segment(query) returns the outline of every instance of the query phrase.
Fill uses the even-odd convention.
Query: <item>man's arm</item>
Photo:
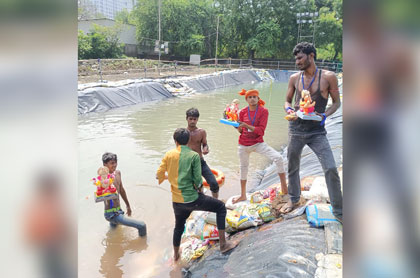
[[[289,114],[289,112],[290,114],[293,110],[289,109],[292,108],[293,109],[292,104],[292,103],[296,88],[295,89],[296,78],[298,77],[298,73],[295,73],[290,77],[287,90],[286,96],[286,100],[284,106],[285,111]]]
[[[238,124],[239,123],[240,125],[243,121],[243,113],[239,112]],[[243,128],[239,126],[238,127],[234,127],[241,135],[243,131]]]
[[[201,161],[200,156],[196,153],[194,154],[197,154],[193,156],[192,163],[192,167],[193,181],[196,187],[196,188],[200,188],[201,191],[202,180]]]
[[[264,110],[261,116],[259,116],[258,125],[253,126],[245,123],[246,122],[241,122],[240,126],[238,128],[244,127],[259,135],[262,136],[264,135],[267,124],[268,118],[268,110]]]
[[[166,154],[162,160],[161,164],[158,169],[156,175],[156,179],[158,179],[158,183],[160,184],[168,177],[165,174],[167,170],[167,157]]]
[[[201,141],[202,145],[202,154],[205,155],[209,153],[209,148],[207,143],[206,132],[203,128],[202,131],[202,143]]]
[[[116,178],[119,182],[120,186],[120,192],[119,192],[126,205],[127,213],[128,217],[129,215],[130,217],[132,212],[130,206],[125,189],[124,189],[121,176],[121,173],[118,169],[116,172]]]
[[[328,90],[329,95],[331,95],[332,100],[332,104],[325,112],[325,116],[327,117],[335,113],[338,108],[340,107],[341,103],[338,86],[338,81],[336,76],[333,72],[329,72],[329,73],[325,75],[329,85]]]

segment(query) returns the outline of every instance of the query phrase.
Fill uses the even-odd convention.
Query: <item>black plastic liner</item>
[[[93,112],[103,112],[113,108],[116,108],[150,101],[154,101],[168,98],[173,96],[160,82],[145,82],[143,83],[135,83],[123,86],[115,87],[95,87],[82,90],[78,92],[78,113],[83,114]]]
[[[212,253],[191,267],[185,277],[205,277],[210,278],[215,277],[239,277],[243,278],[266,277],[288,277],[293,278],[297,277],[304,278],[314,277],[315,272],[317,268],[317,261],[315,257],[316,253],[326,253],[326,247],[324,230],[310,227],[304,216],[273,224],[266,224],[260,232],[258,227],[242,239],[238,246],[229,255],[222,255],[218,249],[214,247],[208,251]]]
[[[238,85],[246,83],[255,82],[260,82],[261,79],[254,70],[240,70],[242,71],[228,72],[221,72],[216,75],[210,75],[201,77],[194,79],[184,81],[184,83],[198,92],[214,90],[215,89]]]

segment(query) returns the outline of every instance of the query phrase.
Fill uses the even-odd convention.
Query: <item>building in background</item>
[[[79,13],[79,19],[95,19],[98,18],[114,19],[117,13],[123,10],[132,11],[135,5],[137,0],[79,0],[78,3],[79,9],[82,9],[84,12],[84,14],[88,14],[89,16],[82,15],[82,18],[81,18]]]

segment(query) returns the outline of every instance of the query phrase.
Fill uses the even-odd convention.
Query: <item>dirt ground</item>
[[[185,67],[178,67],[175,72],[175,68],[165,68],[161,70],[160,75],[158,69],[148,68],[146,72],[142,69],[132,69],[125,71],[118,71],[103,73],[102,76],[102,80],[107,81],[118,81],[128,79],[140,79],[144,78],[151,79],[163,78],[188,76],[204,74],[208,74],[216,72],[216,68],[212,67],[183,66]],[[99,72],[95,72],[97,73],[81,74],[79,73],[78,79],[78,83],[81,84],[96,82],[100,82],[101,78]],[[229,68],[224,68],[218,67],[217,71],[229,70]]]

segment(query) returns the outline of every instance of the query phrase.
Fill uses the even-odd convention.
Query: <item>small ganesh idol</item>
[[[224,113],[224,118],[227,120],[236,122],[238,120],[239,104],[240,103],[238,99],[234,99],[231,103],[226,106]]]
[[[115,178],[114,174],[110,174],[108,168],[104,166],[103,166],[99,168],[97,172],[98,176],[97,177],[92,179],[95,186],[97,186],[97,189],[95,193],[95,201],[97,202],[112,199],[117,198],[116,188],[113,184],[114,178]]]
[[[307,90],[302,90],[302,92],[300,104],[300,111],[304,113],[305,115],[309,115],[309,114],[314,112],[316,102],[311,100],[310,92]]]

